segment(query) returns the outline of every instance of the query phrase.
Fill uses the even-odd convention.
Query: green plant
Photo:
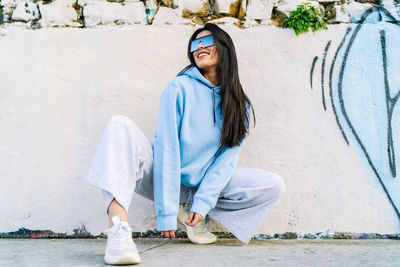
[[[298,5],[296,10],[290,12],[290,16],[285,19],[288,28],[293,28],[297,36],[301,32],[308,32],[311,26],[313,32],[321,28],[323,29],[327,29],[326,23],[327,19],[319,10],[307,2],[304,2],[300,5]]]

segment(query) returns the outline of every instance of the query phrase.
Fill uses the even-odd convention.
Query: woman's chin
[[[197,68],[203,71],[207,70],[211,68],[212,67],[206,64],[202,63],[198,64],[200,63],[195,64],[197,65]]]

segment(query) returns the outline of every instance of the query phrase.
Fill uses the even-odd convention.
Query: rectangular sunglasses
[[[191,41],[190,47],[190,51],[191,53],[197,50],[198,48],[199,43],[201,42],[204,47],[208,47],[213,45],[214,43],[214,36],[212,35],[208,35]]]

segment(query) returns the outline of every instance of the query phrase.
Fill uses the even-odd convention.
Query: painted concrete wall
[[[241,81],[255,108],[258,124],[252,129],[240,156],[239,166],[262,168],[280,174],[286,182],[287,192],[259,229],[259,233],[343,231],[390,233],[400,232],[398,213],[400,193],[399,181],[393,170],[398,164],[398,157],[393,157],[399,149],[397,144],[399,111],[395,106],[399,85],[399,59],[396,50],[400,43],[399,26],[379,20],[378,16],[368,24],[330,25],[328,30],[296,36],[292,31],[270,26],[260,26],[243,29],[228,25],[222,26],[231,36],[236,46]],[[105,123],[113,114],[123,114],[133,119],[150,139],[154,133],[160,95],[166,84],[189,62],[186,58],[186,42],[196,27],[188,26],[160,25],[155,27],[135,26],[106,26],[89,29],[67,28],[44,28],[33,31],[14,27],[0,30],[0,181],[0,232],[13,231],[21,227],[71,233],[73,229],[83,225],[94,235],[106,229],[108,223],[100,190],[82,181],[100,138]],[[135,195],[129,214],[134,231],[142,231],[156,228],[153,203]],[[388,138],[390,121],[392,136]]]

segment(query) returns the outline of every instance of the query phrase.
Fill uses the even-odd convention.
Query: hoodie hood
[[[216,124],[216,116],[217,118],[216,107],[215,94],[221,95],[220,94],[220,86],[216,86],[211,83],[210,81],[205,78],[196,66],[193,66],[188,69],[182,73],[177,76],[185,75],[189,76],[189,77],[198,81],[210,88],[212,92],[213,110],[213,125],[215,128]],[[222,114],[222,105],[221,107],[220,114]]]
[[[193,66],[191,67],[179,75],[186,75],[192,78],[193,79],[195,79],[202,83],[211,89],[214,89],[214,92],[218,94],[220,94],[220,86],[216,86],[211,83],[210,81],[205,78],[196,66]]]

